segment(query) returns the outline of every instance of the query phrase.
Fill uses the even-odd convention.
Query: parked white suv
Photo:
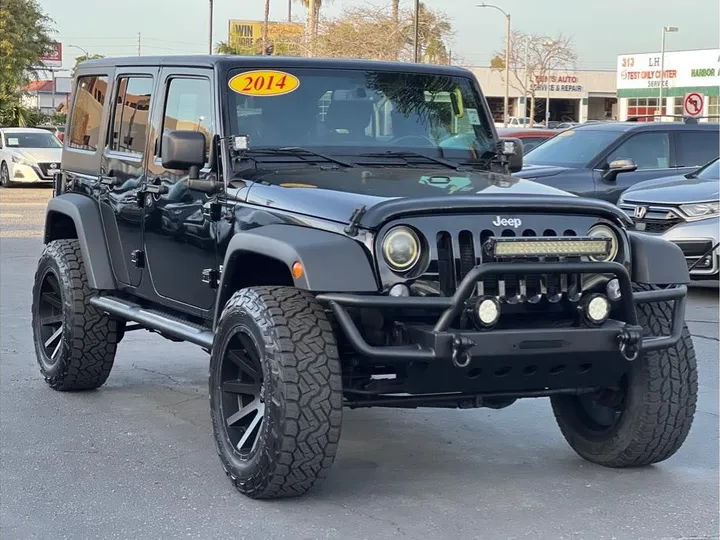
[[[2,128],[0,132],[0,182],[3,187],[10,187],[15,184],[24,183],[34,183],[52,185],[53,179],[53,171],[60,168],[62,144],[56,136],[45,129],[27,128]]]

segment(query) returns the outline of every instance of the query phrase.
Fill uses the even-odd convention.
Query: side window
[[[608,156],[607,163],[611,162],[618,159],[633,159],[638,166],[638,169],[660,169],[669,167],[669,134],[666,132],[647,132],[637,134],[632,136],[622,144]]]
[[[93,151],[98,149],[101,120],[108,86],[107,76],[84,76],[77,79],[72,113],[69,127],[68,146],[72,148]]]
[[[700,166],[717,157],[720,140],[720,132],[716,131],[679,131],[675,133],[677,167]]]
[[[176,130],[201,131],[205,136],[207,161],[214,131],[212,96],[210,81],[206,79],[174,78],[170,81],[167,93],[162,132]]]
[[[110,150],[119,152],[142,155],[145,149],[149,124],[149,113],[153,87],[153,79],[149,77],[138,77],[123,77],[119,79],[118,90],[116,94],[115,109],[113,119],[113,126],[109,144]]]

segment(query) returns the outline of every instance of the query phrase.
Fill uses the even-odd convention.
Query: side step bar
[[[107,296],[96,296],[90,299],[90,303],[97,308],[115,317],[135,322],[150,330],[155,330],[198,345],[208,350],[212,348],[214,333],[203,327],[163,313],[146,309],[141,306],[125,300]]]

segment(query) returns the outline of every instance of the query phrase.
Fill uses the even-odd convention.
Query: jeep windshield
[[[230,123],[228,134],[249,136],[249,150],[246,155],[260,167],[268,154],[266,149],[303,148],[305,153],[275,152],[272,156],[274,167],[283,153],[282,163],[298,164],[323,161],[321,157],[313,160],[308,152],[314,152],[364,166],[447,167],[449,162],[484,167],[496,150],[492,129],[480,95],[469,78],[440,74],[381,71],[294,68],[280,71],[231,71],[228,80]]]

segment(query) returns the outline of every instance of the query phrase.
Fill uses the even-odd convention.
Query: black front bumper
[[[452,297],[398,297],[350,294],[321,294],[316,298],[330,307],[353,348],[360,356],[384,362],[402,362],[448,360],[457,361],[458,351],[471,359],[504,362],[537,357],[556,360],[563,357],[583,363],[583,359],[606,359],[611,355],[633,361],[641,352],[666,348],[675,345],[682,335],[687,290],[684,285],[663,289],[633,292],[630,276],[623,265],[616,263],[536,263],[488,263],[477,266],[466,275]],[[623,321],[609,320],[597,327],[532,328],[477,331],[456,330],[450,326],[466,307],[478,281],[484,278],[504,274],[613,274],[619,281],[621,293],[620,301],[624,314]],[[409,345],[395,346],[372,346],[364,339],[346,308],[415,309],[441,313],[434,326],[408,326]],[[669,335],[643,337],[643,330],[638,324],[636,304],[673,301],[673,311]]]

